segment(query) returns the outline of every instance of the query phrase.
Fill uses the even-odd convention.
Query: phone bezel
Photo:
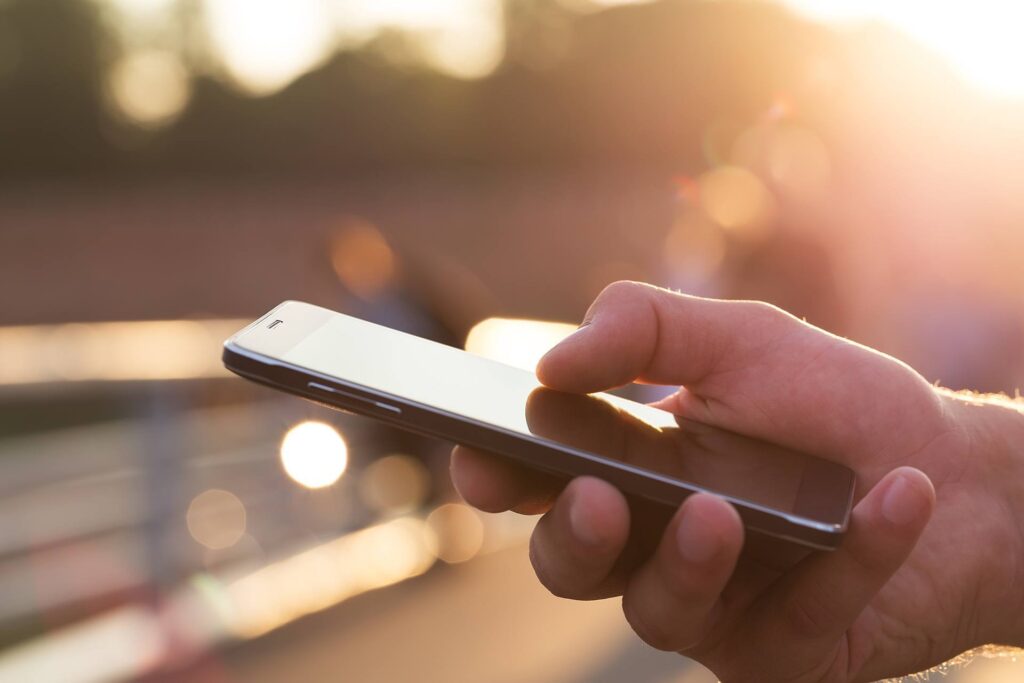
[[[537,436],[527,435],[329,375],[284,361],[280,356],[316,330],[332,316],[343,314],[302,302],[285,301],[225,341],[223,359],[226,368],[243,377],[333,408],[345,410],[375,418],[406,430],[495,452],[544,472],[567,477],[589,475],[602,478],[628,494],[675,508],[693,493],[706,490],[695,485]],[[854,492],[854,473],[835,463],[821,461],[830,476],[821,476],[822,468],[805,470],[794,512],[790,513],[729,496],[722,496],[734,505],[748,529],[821,550],[835,550],[847,529]],[[830,523],[802,514],[805,508],[820,509],[823,501],[833,501],[845,492],[847,498],[842,523]],[[262,323],[272,316],[285,322],[263,331]],[[238,342],[246,338],[246,346]]]

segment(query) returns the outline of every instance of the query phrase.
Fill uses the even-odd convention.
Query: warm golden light
[[[152,610],[139,604],[127,604],[94,616],[89,616],[68,626],[47,631],[45,635],[7,648],[0,653],[0,681],[110,681],[134,679],[153,668],[168,655],[173,646]]]
[[[786,4],[810,18],[829,23],[879,21],[889,24],[930,48],[943,57],[969,81],[994,94],[1020,97],[1024,95],[1024,42],[1019,39],[1020,29],[1024,24],[1024,3],[1002,0],[981,0],[950,2],[934,2],[926,0],[895,2],[888,0],[783,0]]]
[[[348,219],[338,230],[331,243],[330,256],[334,271],[345,286],[358,296],[365,298],[369,298],[377,294],[393,281],[397,268],[395,256],[387,241],[377,228],[370,223],[359,219]]]
[[[334,33],[327,3],[317,0],[205,0],[206,17],[213,43],[229,75],[244,89],[254,94],[268,94],[280,89],[327,57],[334,43]]]
[[[565,323],[522,319],[488,318],[475,325],[468,333],[464,348],[469,352],[511,365],[533,371],[540,359],[548,350],[577,329],[576,325]]]
[[[396,31],[411,39],[416,47],[416,58],[447,75],[468,79],[486,76],[498,66],[504,54],[503,5],[500,0],[374,0],[341,0],[337,6],[337,28],[341,44],[358,44],[381,32]],[[392,58],[402,59],[403,55],[391,55]]]
[[[282,442],[280,449],[280,457],[283,468],[290,478],[306,488],[315,489],[326,487],[336,482],[342,475],[347,467],[348,457],[347,444],[336,429],[325,423],[313,421],[305,421],[288,430]]]
[[[302,616],[328,607],[365,592],[397,583],[423,573],[434,564],[436,542],[430,528],[420,519],[403,517],[347,535],[266,566],[231,583],[227,589],[227,628],[234,636],[250,638],[258,636]]]
[[[395,454],[378,459],[369,465],[361,475],[359,492],[362,499],[370,508],[383,513],[407,512],[421,506],[430,492],[430,476],[426,468],[420,460],[407,455]]]
[[[772,122],[754,125],[742,132],[733,144],[730,156],[735,164],[761,172],[778,187],[800,198],[815,198],[823,196],[831,177],[831,160],[825,144],[817,134],[805,127],[786,122]]]
[[[480,552],[484,542],[484,526],[478,513],[468,506],[458,503],[449,503],[441,506],[431,512],[426,521],[428,526],[432,529],[437,539],[437,556],[446,563],[453,564],[468,561]]]
[[[700,281],[711,277],[719,270],[726,256],[727,244],[725,236],[721,228],[708,219],[700,209],[687,209],[679,216],[666,238],[662,252],[666,265],[673,271],[684,275],[689,279]]]
[[[239,498],[229,491],[218,489],[210,489],[201,493],[191,501],[186,514],[186,523],[191,536],[200,544],[212,550],[218,550],[228,548],[236,544],[243,536],[246,530],[246,510]]]
[[[193,379],[229,376],[220,360],[220,349],[224,340],[250,321],[230,319],[201,321],[179,320],[93,323],[74,323],[54,325],[0,327],[0,385],[64,382],[165,380],[172,379]]]
[[[756,233],[764,228],[770,216],[772,205],[771,195],[759,178],[747,169],[735,166],[721,166],[704,173],[699,180],[699,193],[701,206],[709,217],[722,227],[740,233]]]
[[[191,90],[189,76],[179,57],[172,52],[159,50],[144,50],[129,53],[120,58],[109,70],[106,85],[107,95],[116,113],[131,123],[143,128],[157,128],[173,122],[183,111],[189,99]]]

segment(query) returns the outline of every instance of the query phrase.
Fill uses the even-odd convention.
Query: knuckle
[[[776,324],[797,322],[796,318],[776,305],[763,301],[742,301],[737,303],[744,308],[747,315],[760,324]]]
[[[605,287],[600,296],[608,295],[609,296],[636,296],[646,291],[650,286],[640,282],[627,280],[620,280],[611,283]]]
[[[597,309],[613,301],[636,301],[650,296],[651,292],[657,290],[653,286],[637,281],[621,280],[607,284],[594,301],[588,313],[588,318],[592,317]]]

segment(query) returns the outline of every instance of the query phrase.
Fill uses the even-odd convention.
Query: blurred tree
[[[597,12],[580,12],[557,0],[506,0],[507,58],[492,76],[476,81],[454,79],[391,57],[417,50],[406,34],[387,32],[356,50],[346,50],[276,94],[258,99],[244,95],[217,79],[197,0],[180,0],[173,5],[174,46],[194,73],[193,99],[181,119],[169,128],[144,136],[144,144],[127,144],[102,111],[100,85],[115,43],[87,0],[13,0],[0,6],[0,96],[5,104],[0,126],[0,171],[8,174],[95,173],[99,171],[220,174],[250,171],[261,174],[364,172],[369,168],[592,167],[692,170],[706,166],[700,136],[718,120],[755,121],[782,95],[790,99],[805,122],[824,117],[835,98],[807,91],[808,68],[821,62],[844,63],[843,42],[827,29],[806,22],[769,3],[709,3],[685,0],[624,6]]]
[[[0,171],[15,174],[41,172],[61,174],[91,170],[106,164],[111,153],[102,135],[103,125],[100,102],[100,78],[107,53],[107,46],[95,6],[80,0],[15,0],[0,5],[0,33],[9,65],[0,72],[0,100],[4,109],[0,121],[0,139],[4,151]]]

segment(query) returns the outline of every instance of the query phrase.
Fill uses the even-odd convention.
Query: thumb
[[[617,282],[604,289],[591,306],[580,329],[549,351],[537,365],[537,376],[544,385],[563,391],[585,393],[607,389],[639,379],[655,383],[694,386],[717,370],[740,364],[773,338],[801,329],[814,330],[795,318],[772,306],[758,302],[713,300],[675,293],[649,285],[633,282]]]

